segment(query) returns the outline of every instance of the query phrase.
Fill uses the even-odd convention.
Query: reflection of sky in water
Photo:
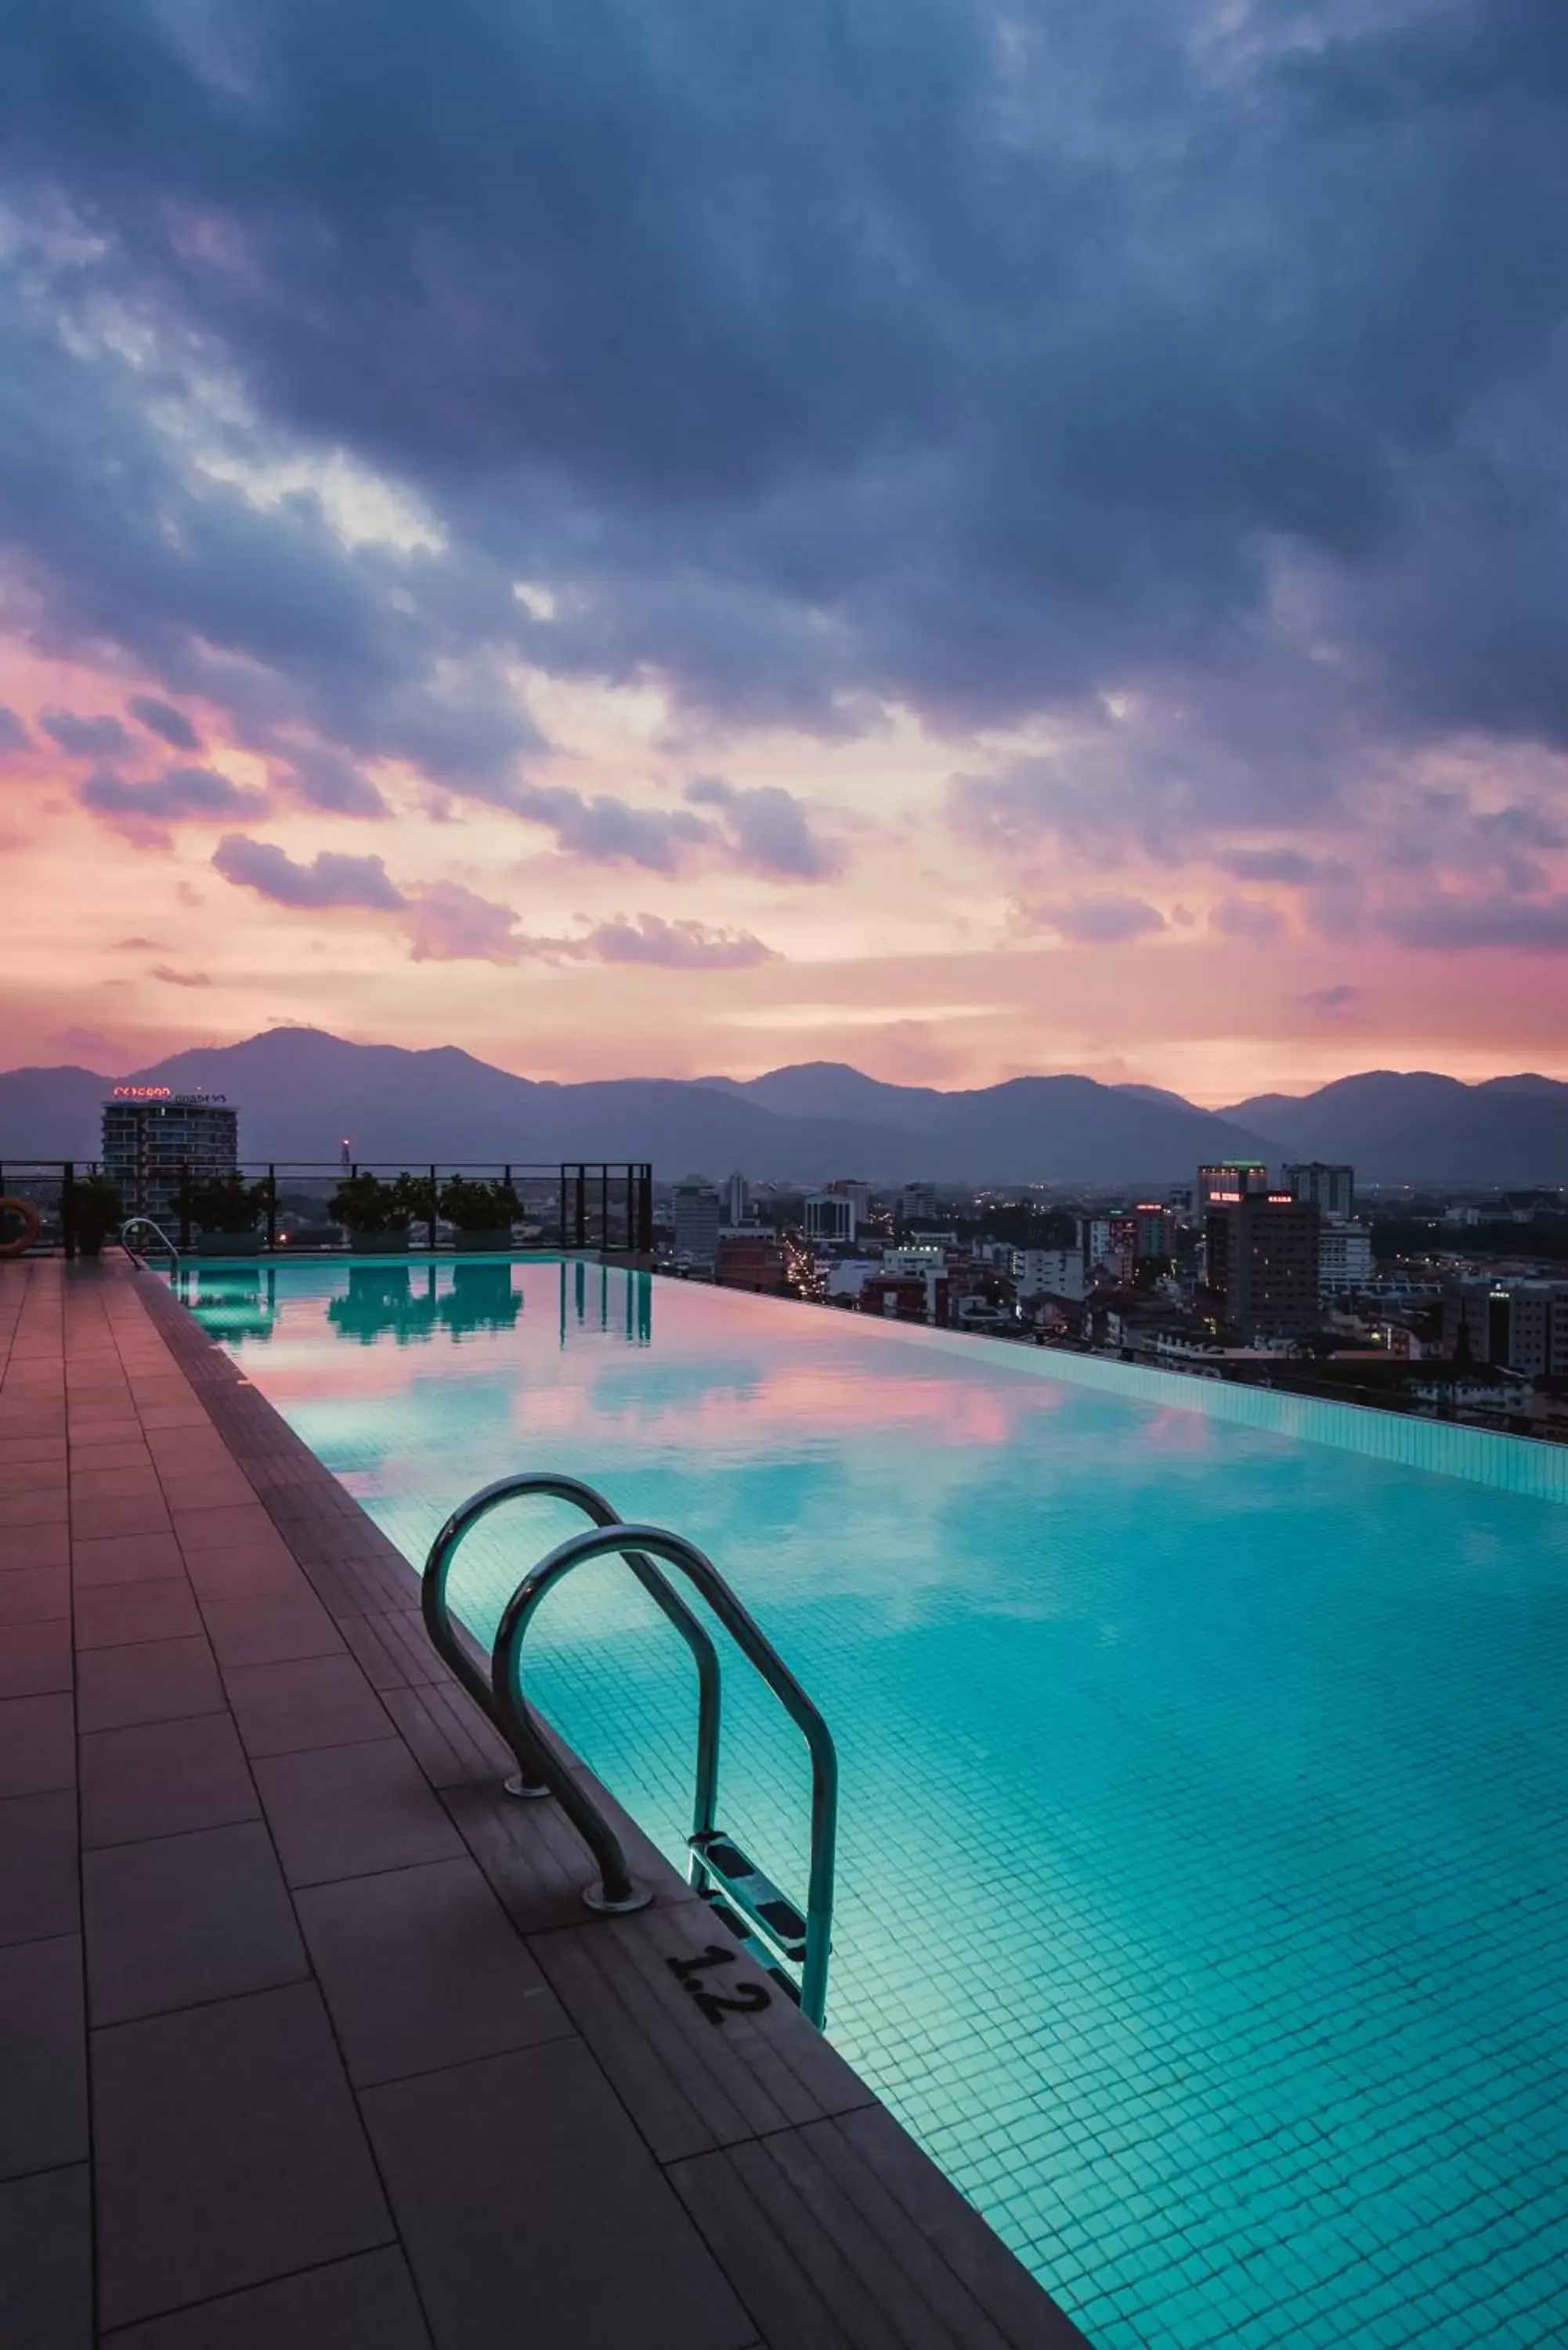
[[[829,2017],[834,2037],[1104,2345],[1526,2342],[1568,2339],[1568,2133],[1558,2093],[1568,2028],[1560,1840],[1568,1805],[1561,1712],[1568,1513],[1547,1503],[1263,1432],[1193,1408],[1064,1382],[1038,1357],[881,1330],[857,1318],[585,1266],[337,1263],[240,1274],[197,1270],[199,1312],[413,1562],[465,1493],[509,1470],[557,1467],[597,1482],[625,1514],[674,1525],[711,1552],[826,1711],[843,1758],[842,1887]],[[552,1596],[538,1624],[535,1695],[674,1855],[689,1802],[691,1716],[687,1655],[622,1571],[602,1562]],[[723,1819],[793,1890],[803,1891],[805,1773],[796,1736],[737,1659],[728,1675]],[[520,1573],[576,1522],[545,1504],[483,1527],[453,1577],[459,1607],[485,1633]]]

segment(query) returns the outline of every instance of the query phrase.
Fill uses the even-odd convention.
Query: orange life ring
[[[22,1218],[25,1228],[21,1235],[7,1241],[0,1241],[0,1257],[21,1256],[39,1238],[42,1227],[39,1212],[31,1201],[11,1197],[0,1197],[0,1215],[7,1209]]]

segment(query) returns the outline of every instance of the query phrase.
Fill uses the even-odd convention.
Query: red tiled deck
[[[510,1803],[498,1783],[511,1759],[425,1644],[411,1571],[361,1511],[151,1277],[38,1258],[0,1267],[0,2344],[35,2350],[488,2350],[514,2339],[535,2350],[720,2350],[1071,2345],[1081,2338],[819,2035],[783,2002],[712,2028],[667,1963],[710,1942],[708,1914],[627,1822],[637,1866],[659,1890],[656,1908],[631,1919],[591,1920],[579,1903],[587,1861],[553,1804]]]

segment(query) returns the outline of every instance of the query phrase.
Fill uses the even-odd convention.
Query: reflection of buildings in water
[[[198,1269],[182,1267],[176,1278],[175,1294],[204,1327],[225,1340],[269,1340],[273,1333],[277,1308],[275,1271],[272,1268]]]
[[[348,1270],[348,1292],[328,1302],[327,1317],[336,1328],[367,1345],[389,1334],[399,1345],[428,1342],[439,1328],[456,1337],[483,1330],[513,1328],[523,1308],[523,1293],[513,1288],[511,1263],[453,1265],[450,1288],[440,1290],[436,1264],[417,1268],[403,1264],[355,1266]],[[421,1275],[416,1288],[415,1270]]]
[[[645,1347],[651,1344],[652,1274],[601,1263],[596,1267],[580,1259],[561,1262],[559,1268],[559,1344],[566,1347],[569,1323],[578,1328],[593,1327],[607,1335],[614,1329],[624,1336],[626,1344]]]

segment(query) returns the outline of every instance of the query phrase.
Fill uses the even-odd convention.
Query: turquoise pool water
[[[341,1262],[187,1274],[192,1309],[414,1563],[455,1501],[504,1471],[557,1466],[600,1485],[625,1514],[674,1525],[711,1553],[826,1713],[839,1743],[845,1793],[829,2032],[1103,2350],[1554,2344],[1568,2342],[1568,1969],[1566,1962],[1568,1522],[1557,1451],[934,1334],[595,1267],[545,1262],[353,1265]],[[553,1594],[536,1627],[536,1699],[674,1857],[687,1826],[693,1713],[687,1654],[625,1573],[607,1561]],[[736,1658],[726,1731],[722,1817],[787,1887],[804,1889],[806,1773],[797,1738]],[[484,1635],[520,1573],[576,1521],[546,1506],[493,1521],[467,1544],[453,1586],[460,1611]]]

